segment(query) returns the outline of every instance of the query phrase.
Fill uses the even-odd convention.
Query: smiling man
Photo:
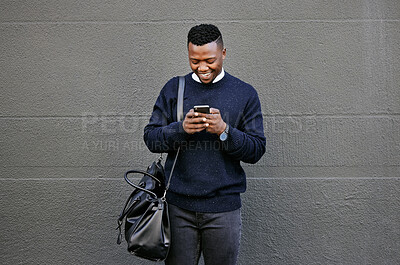
[[[171,248],[165,264],[170,265],[197,264],[202,253],[206,265],[219,264],[234,265],[237,261],[241,231],[241,217],[240,213],[241,203],[240,194],[246,191],[246,176],[240,162],[256,163],[265,152],[266,139],[264,135],[263,122],[260,103],[256,90],[250,85],[224,71],[223,64],[226,54],[221,33],[215,25],[201,24],[190,29],[187,42],[189,62],[192,72],[185,76],[184,111],[185,117],[183,121],[177,123],[176,110],[179,78],[175,77],[168,81],[161,91],[155,104],[149,123],[144,130],[144,141],[151,152],[168,152],[168,157],[165,166],[166,176],[169,176],[178,146],[180,151],[167,194],[171,225]],[[193,109],[197,105],[209,105],[209,110],[204,113]]]
[[[196,31],[192,30],[189,34],[189,39],[195,42],[188,41],[188,50],[190,65],[193,71],[193,75],[194,79],[200,79],[201,82],[206,84],[214,81],[217,76],[221,73],[223,69],[222,67],[226,54],[226,50],[223,45],[222,37],[221,35],[214,41],[209,43],[203,44],[206,41],[201,38],[196,39]]]

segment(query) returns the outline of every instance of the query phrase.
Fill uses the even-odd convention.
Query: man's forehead
[[[217,43],[213,42],[201,46],[195,45],[191,43],[190,42],[188,47],[189,53],[198,53],[202,54],[209,53],[214,53],[215,55],[222,51],[223,50],[219,48]]]

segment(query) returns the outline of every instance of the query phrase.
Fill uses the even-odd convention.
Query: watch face
[[[220,139],[221,141],[225,141],[226,140],[228,136],[226,132],[224,132],[220,135]]]

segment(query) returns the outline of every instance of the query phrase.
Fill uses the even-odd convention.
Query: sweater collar
[[[212,82],[213,83],[215,83],[219,81],[225,76],[225,72],[223,68],[222,69],[221,71],[217,76]],[[194,73],[192,73],[192,76],[193,80],[194,80],[199,83],[202,83],[198,76]]]

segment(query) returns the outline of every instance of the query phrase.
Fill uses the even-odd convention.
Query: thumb
[[[210,108],[210,113],[213,114],[220,114],[220,113],[219,109],[214,108]]]

